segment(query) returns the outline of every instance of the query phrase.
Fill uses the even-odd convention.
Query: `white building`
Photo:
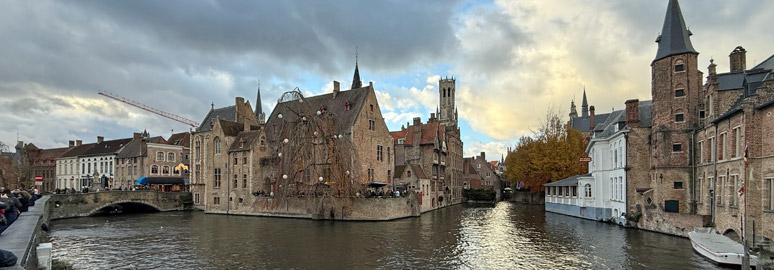
[[[71,146],[69,150],[56,159],[56,180],[55,185],[57,189],[80,189],[80,180],[81,176],[80,171],[80,159],[77,157],[90,150],[96,143],[88,144],[82,144],[82,140],[70,141]]]
[[[115,164],[114,160],[118,153],[127,143],[131,141],[131,138],[121,139],[108,141],[104,141],[104,138],[100,136],[94,146],[90,149],[77,157],[77,162],[80,166],[79,177],[80,181],[76,185],[76,191],[80,188],[87,187],[94,189],[104,189],[110,186],[115,170]]]
[[[575,176],[555,182],[546,184],[546,211],[564,214],[595,220],[613,221],[622,226],[626,221],[625,215],[627,207],[627,182],[626,169],[627,133],[631,130],[627,125],[627,118],[625,109],[611,112],[604,122],[595,126],[591,134],[590,142],[587,146],[586,151],[591,159],[588,165],[589,174]],[[652,107],[652,101],[639,102],[639,116],[641,125],[650,125],[650,118]]]

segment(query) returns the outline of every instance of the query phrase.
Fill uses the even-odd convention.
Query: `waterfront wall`
[[[513,191],[513,192],[509,201],[519,202],[529,204],[545,204],[545,193],[541,192],[536,193],[532,193],[528,191]]]
[[[703,227],[711,223],[711,216],[706,216],[693,214],[675,213],[665,212],[657,207],[650,206],[651,209],[646,209],[642,211],[638,221],[636,222],[629,222],[629,225],[638,228],[663,233],[684,237],[688,237],[688,233],[692,231],[697,227]]]
[[[44,196],[35,201],[35,206],[30,207],[28,211],[21,214],[13,224],[0,235],[0,249],[11,251],[18,258],[15,266],[1,269],[38,269],[38,265],[36,248],[40,241],[40,239],[44,239],[46,231],[41,228],[48,226],[49,214],[49,196]]]
[[[545,211],[550,212],[561,214],[592,220],[602,221],[611,218],[611,209],[607,208],[585,207],[581,207],[576,205],[572,205],[555,203],[545,202]]]
[[[411,192],[408,196],[393,198],[356,198],[314,197],[310,196],[304,197],[290,197],[276,198],[268,196],[259,196],[251,198],[252,202],[244,202],[245,197],[242,204],[231,201],[222,207],[207,207],[205,213],[246,215],[276,217],[283,217],[317,219],[365,221],[380,221],[419,216],[421,212],[417,194]]]

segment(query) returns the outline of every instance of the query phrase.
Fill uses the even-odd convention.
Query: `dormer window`
[[[351,108],[351,106],[349,102],[347,102],[349,101],[345,102],[345,111],[349,111]]]
[[[410,177],[411,177],[411,171],[407,171],[407,176]]]
[[[240,148],[244,148],[244,143],[245,145],[244,141],[240,141],[240,145],[239,143],[240,147]]]

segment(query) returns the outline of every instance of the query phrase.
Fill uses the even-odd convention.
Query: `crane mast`
[[[178,115],[163,111],[128,99],[105,91],[100,91],[98,94],[121,102],[141,109],[161,116],[193,127],[199,127],[199,123],[189,119],[182,117]]]

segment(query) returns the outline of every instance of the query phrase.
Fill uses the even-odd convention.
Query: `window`
[[[233,160],[233,164],[236,165],[238,164],[238,156],[237,158],[236,154],[235,152]]]
[[[764,193],[763,191],[764,199],[764,209],[770,211],[774,210],[774,178],[768,178],[764,180]]]
[[[667,212],[670,212],[679,213],[679,201],[677,200],[666,200],[664,206],[665,204],[665,209],[663,209]]]
[[[374,105],[372,104],[370,104],[370,111],[373,112],[374,110]]]
[[[678,122],[684,122],[684,115],[683,113],[679,113],[675,115],[675,121]]]
[[[708,142],[710,147],[710,157],[709,161],[712,162],[716,161],[715,160],[716,154],[716,146],[714,137],[710,138],[709,138]]]
[[[703,145],[703,141],[699,141],[698,144],[698,148],[699,158],[698,162],[699,164],[704,163],[704,156]]]
[[[683,182],[681,181],[675,181],[673,185],[673,188],[676,189],[683,189]]]
[[[711,94],[709,97],[708,107],[709,109],[709,115],[713,115],[714,110],[713,105],[713,97]]]
[[[402,139],[398,139],[398,144],[401,145],[405,143],[405,139],[401,138]]]
[[[697,182],[698,182],[698,184],[695,188],[695,191],[697,195],[697,201],[698,203],[702,203],[703,201],[703,194],[704,196],[703,190],[704,184],[704,180],[703,178],[699,178]]]
[[[407,176],[410,177],[411,177],[411,171],[409,171],[411,170],[407,171]]]
[[[214,139],[215,149],[215,154],[220,154],[221,152],[221,142],[218,136]]]
[[[215,168],[214,171],[214,186],[215,188],[219,188],[221,184],[221,169],[219,168]]]
[[[233,184],[232,186],[235,190],[238,186],[238,175],[236,174],[234,174],[233,179]]]
[[[673,144],[673,152],[682,152],[682,145],[680,143],[677,143]]]
[[[156,155],[156,161],[164,161],[164,156],[165,158],[164,152],[157,152]]]
[[[588,183],[584,185],[585,195],[586,198],[591,198],[592,196],[592,192],[591,185]]]
[[[481,164],[477,164],[477,168],[480,169],[481,168]]]
[[[738,207],[738,201],[739,195],[738,197],[739,183],[739,179],[738,175],[731,175],[729,181],[729,195],[731,198],[729,201],[729,205]]]
[[[374,177],[374,169],[372,168],[368,168],[367,171],[368,179],[369,181],[373,181]]]
[[[383,154],[382,152],[383,146],[379,145],[377,145],[377,161],[383,161]]]
[[[681,97],[685,96],[685,90],[683,89],[676,89],[675,92],[675,97]]]
[[[200,198],[199,193],[194,193],[194,202],[195,204],[199,204],[200,202]]]
[[[375,130],[375,121],[373,120],[369,120],[369,130]]]
[[[682,60],[676,60],[674,68],[675,72],[680,72],[685,70],[684,68],[684,64]]]
[[[173,173],[174,175],[178,175],[180,174],[180,170],[176,167],[174,168],[173,169]]]
[[[151,174],[158,174],[158,165],[152,165],[151,168]]]
[[[239,203],[243,203],[244,202],[243,198],[240,197],[238,200]]]
[[[170,162],[174,162],[175,160],[175,153],[170,152],[170,153],[167,154],[167,161]]]
[[[387,153],[388,159],[388,163],[392,162],[391,161],[390,147],[387,147]]]
[[[701,119],[705,118],[705,112],[704,110],[700,110],[699,113],[699,118]]]
[[[213,204],[215,205],[219,205],[220,203],[220,198],[218,197],[213,197]]]
[[[247,159],[248,159],[246,154],[244,152],[242,153],[243,161],[243,165],[246,165],[247,163]]]
[[[719,140],[721,151],[719,160],[723,160],[727,159],[726,152],[726,144],[727,146],[726,139],[726,133],[722,133],[720,136],[720,142]]]
[[[741,131],[739,127],[733,129],[734,143],[734,153],[733,157],[740,157],[741,155],[741,150],[740,152],[741,146]]]
[[[245,189],[247,188],[247,174],[243,174],[243,183],[242,188]]]
[[[718,177],[717,190],[717,204],[718,206],[722,206],[724,202],[724,196],[725,182],[725,178],[724,176],[720,176]]]
[[[170,167],[168,166],[164,166],[163,165],[162,170],[163,175],[169,175],[170,173]]]

